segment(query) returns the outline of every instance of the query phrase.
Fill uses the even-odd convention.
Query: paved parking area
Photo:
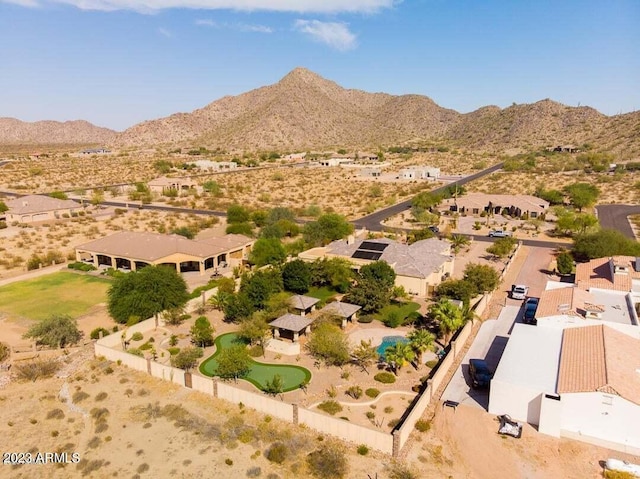
[[[475,390],[470,387],[471,382],[468,370],[469,359],[474,358],[485,359],[489,367],[495,372],[515,322],[522,322],[523,314],[523,301],[514,300],[507,298],[497,319],[490,319],[484,322],[468,351],[444,392],[441,400],[450,400],[463,404],[487,409],[489,396],[488,390]],[[529,296],[539,297],[549,279],[557,279],[547,270],[554,250],[543,248],[536,248],[530,247],[522,252],[527,254],[521,269],[515,277],[515,284],[524,284],[529,286]],[[512,284],[503,284],[503,289],[509,289]]]

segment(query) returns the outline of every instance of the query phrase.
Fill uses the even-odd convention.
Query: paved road
[[[627,216],[640,214],[640,205],[600,205],[596,207],[599,221],[603,228],[615,229],[621,232],[626,236],[632,239],[636,239]]]
[[[464,404],[487,409],[489,396],[488,391],[476,390],[469,387],[471,383],[468,370],[469,358],[481,358],[486,360],[491,370],[496,370],[507,343],[514,323],[523,321],[523,302],[508,298],[497,319],[490,319],[483,323],[475,339],[443,394],[442,399],[455,401]],[[539,297],[545,287],[547,280],[554,279],[547,270],[552,257],[553,250],[548,248],[530,248],[523,264],[515,279],[515,283],[529,285],[529,296]],[[509,289],[511,284],[503,284],[503,288]]]
[[[380,231],[383,229],[381,222],[390,217],[401,213],[411,207],[412,198],[400,203],[380,210],[374,213],[353,221],[356,228],[365,228],[370,231]],[[448,187],[452,185],[462,185],[496,171],[502,167],[504,163],[500,163],[486,169],[468,176],[464,177],[435,189],[430,191],[433,193],[438,193],[443,191]]]

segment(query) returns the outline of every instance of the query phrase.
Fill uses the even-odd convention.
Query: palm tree
[[[464,321],[461,309],[456,306],[447,299],[443,298],[439,302],[432,305],[429,309],[429,315],[439,323],[440,332],[445,337],[445,343],[448,344],[454,332],[458,330],[463,325]]]
[[[452,235],[450,240],[452,244],[452,248],[454,252],[454,253],[458,253],[462,248],[462,247],[467,246],[470,242],[469,238],[466,236],[458,234],[453,234],[455,235]]]
[[[417,362],[419,366],[422,364],[422,357],[425,352],[431,349],[432,345],[435,340],[434,335],[428,331],[423,329],[417,329],[408,334],[409,344],[415,352],[417,356]]]
[[[400,368],[414,360],[415,356],[415,353],[411,346],[407,343],[402,342],[398,342],[394,345],[387,348],[384,355],[386,364],[387,363],[392,369],[395,375]]]

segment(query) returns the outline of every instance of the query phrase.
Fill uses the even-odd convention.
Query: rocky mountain
[[[117,132],[106,128],[98,127],[86,121],[79,120],[62,122],[50,121],[24,122],[13,118],[0,118],[0,144],[104,144],[112,142]]]

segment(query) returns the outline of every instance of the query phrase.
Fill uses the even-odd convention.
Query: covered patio
[[[342,329],[346,328],[348,320],[353,323],[357,318],[357,313],[361,308],[360,306],[348,303],[338,301],[330,303],[320,310],[321,313],[325,313],[334,315],[339,316],[342,320]]]
[[[269,324],[273,329],[274,338],[278,339],[282,337],[286,337],[294,342],[298,342],[300,334],[307,334],[311,332],[311,325],[315,319],[309,317],[287,313],[271,322]]]
[[[299,312],[300,315],[303,316],[312,312],[315,311],[316,304],[321,300],[313,297],[302,295],[294,295],[289,299],[289,303],[292,308]]]

